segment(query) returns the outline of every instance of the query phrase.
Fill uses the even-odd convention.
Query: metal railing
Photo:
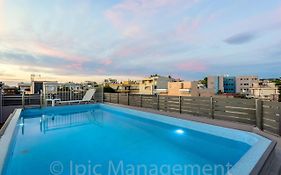
[[[217,97],[196,97],[174,96],[167,96],[161,95],[159,96],[149,95],[129,94],[119,93],[104,93],[104,101],[107,102],[120,104],[145,108],[149,108],[162,111],[171,112],[194,115],[200,117],[205,117],[209,118],[242,123],[255,126],[264,131],[269,132],[273,134],[281,136],[281,103],[277,102],[271,102],[252,99],[221,98]]]
[[[3,123],[4,122],[3,113],[3,106],[2,101],[3,103],[2,97],[3,93],[2,95],[2,89],[0,86],[0,123]]]

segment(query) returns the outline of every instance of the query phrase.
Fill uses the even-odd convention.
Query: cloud
[[[186,8],[190,7],[199,0],[125,0],[116,4],[109,9],[105,11],[104,15],[110,22],[114,27],[120,31],[122,35],[132,37],[132,36],[137,37],[144,35],[146,35],[146,32],[151,32],[150,27],[155,24],[159,22],[159,17],[167,16],[171,17],[176,12],[183,12]],[[177,9],[177,11],[174,10]]]
[[[5,29],[5,22],[4,19],[5,21],[4,14],[4,2],[5,4],[4,0],[0,0],[0,37],[2,35]]]
[[[110,65],[114,62],[110,59],[105,59],[101,61],[101,64],[106,65]]]
[[[194,60],[188,60],[190,61],[186,61],[176,65],[177,68],[182,71],[191,72],[202,72],[207,71],[207,65],[204,63],[200,61]]]
[[[258,37],[256,36],[258,35],[251,33],[246,32],[248,33],[242,33],[236,34],[224,40],[226,43],[231,44],[239,45],[240,44],[244,44],[250,42]]]

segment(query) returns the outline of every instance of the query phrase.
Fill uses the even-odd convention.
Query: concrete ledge
[[[1,132],[3,132],[0,138],[0,143],[1,147],[0,152],[0,174],[2,174],[3,168],[5,164],[5,161],[9,151],[11,143],[15,130],[19,117],[20,117],[21,109],[16,109],[10,116],[8,120],[1,130]]]

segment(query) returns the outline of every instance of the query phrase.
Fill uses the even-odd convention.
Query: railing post
[[[179,113],[182,113],[182,109],[180,108],[182,108],[181,101],[182,103],[182,98],[183,97],[179,96]]]
[[[22,107],[24,110],[25,104],[25,92],[23,90],[22,95]]]
[[[157,93],[157,110],[161,109],[160,108],[159,101],[159,95]]]
[[[104,86],[102,84],[101,86],[102,96],[101,94],[102,98],[101,96],[102,100],[101,103],[104,103]]]
[[[214,119],[214,101],[213,97],[210,97],[210,118]]]
[[[281,136],[281,103],[278,107],[278,111],[279,123],[279,136]]]
[[[257,99],[255,100],[256,112],[256,126],[261,130],[263,130],[263,101],[261,100]]]
[[[111,93],[109,93],[109,101],[111,104]]]
[[[129,93],[127,93],[127,105],[129,106],[130,105],[129,100]]]
[[[117,93],[117,104],[119,104],[119,93]]]
[[[0,81],[0,123],[4,123],[3,115],[2,114],[3,107],[2,104],[3,106],[2,99],[2,85]]]
[[[41,89],[40,91],[40,108],[42,108],[43,104],[43,94]]]
[[[142,101],[142,94],[140,94],[140,107],[142,107],[143,106]]]
[[[69,95],[70,100],[72,100],[73,96],[72,95],[72,90],[70,88]]]

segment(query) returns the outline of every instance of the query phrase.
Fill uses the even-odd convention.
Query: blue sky
[[[100,80],[106,77],[116,77],[122,79],[143,77],[155,73],[177,77],[188,80],[198,79],[211,74],[250,75],[254,74],[263,77],[281,77],[281,2],[277,0],[258,1],[254,0],[164,0],[53,0],[44,1],[32,0],[0,0],[0,80],[9,82],[26,81],[31,73],[41,74],[47,78],[62,81]]]

